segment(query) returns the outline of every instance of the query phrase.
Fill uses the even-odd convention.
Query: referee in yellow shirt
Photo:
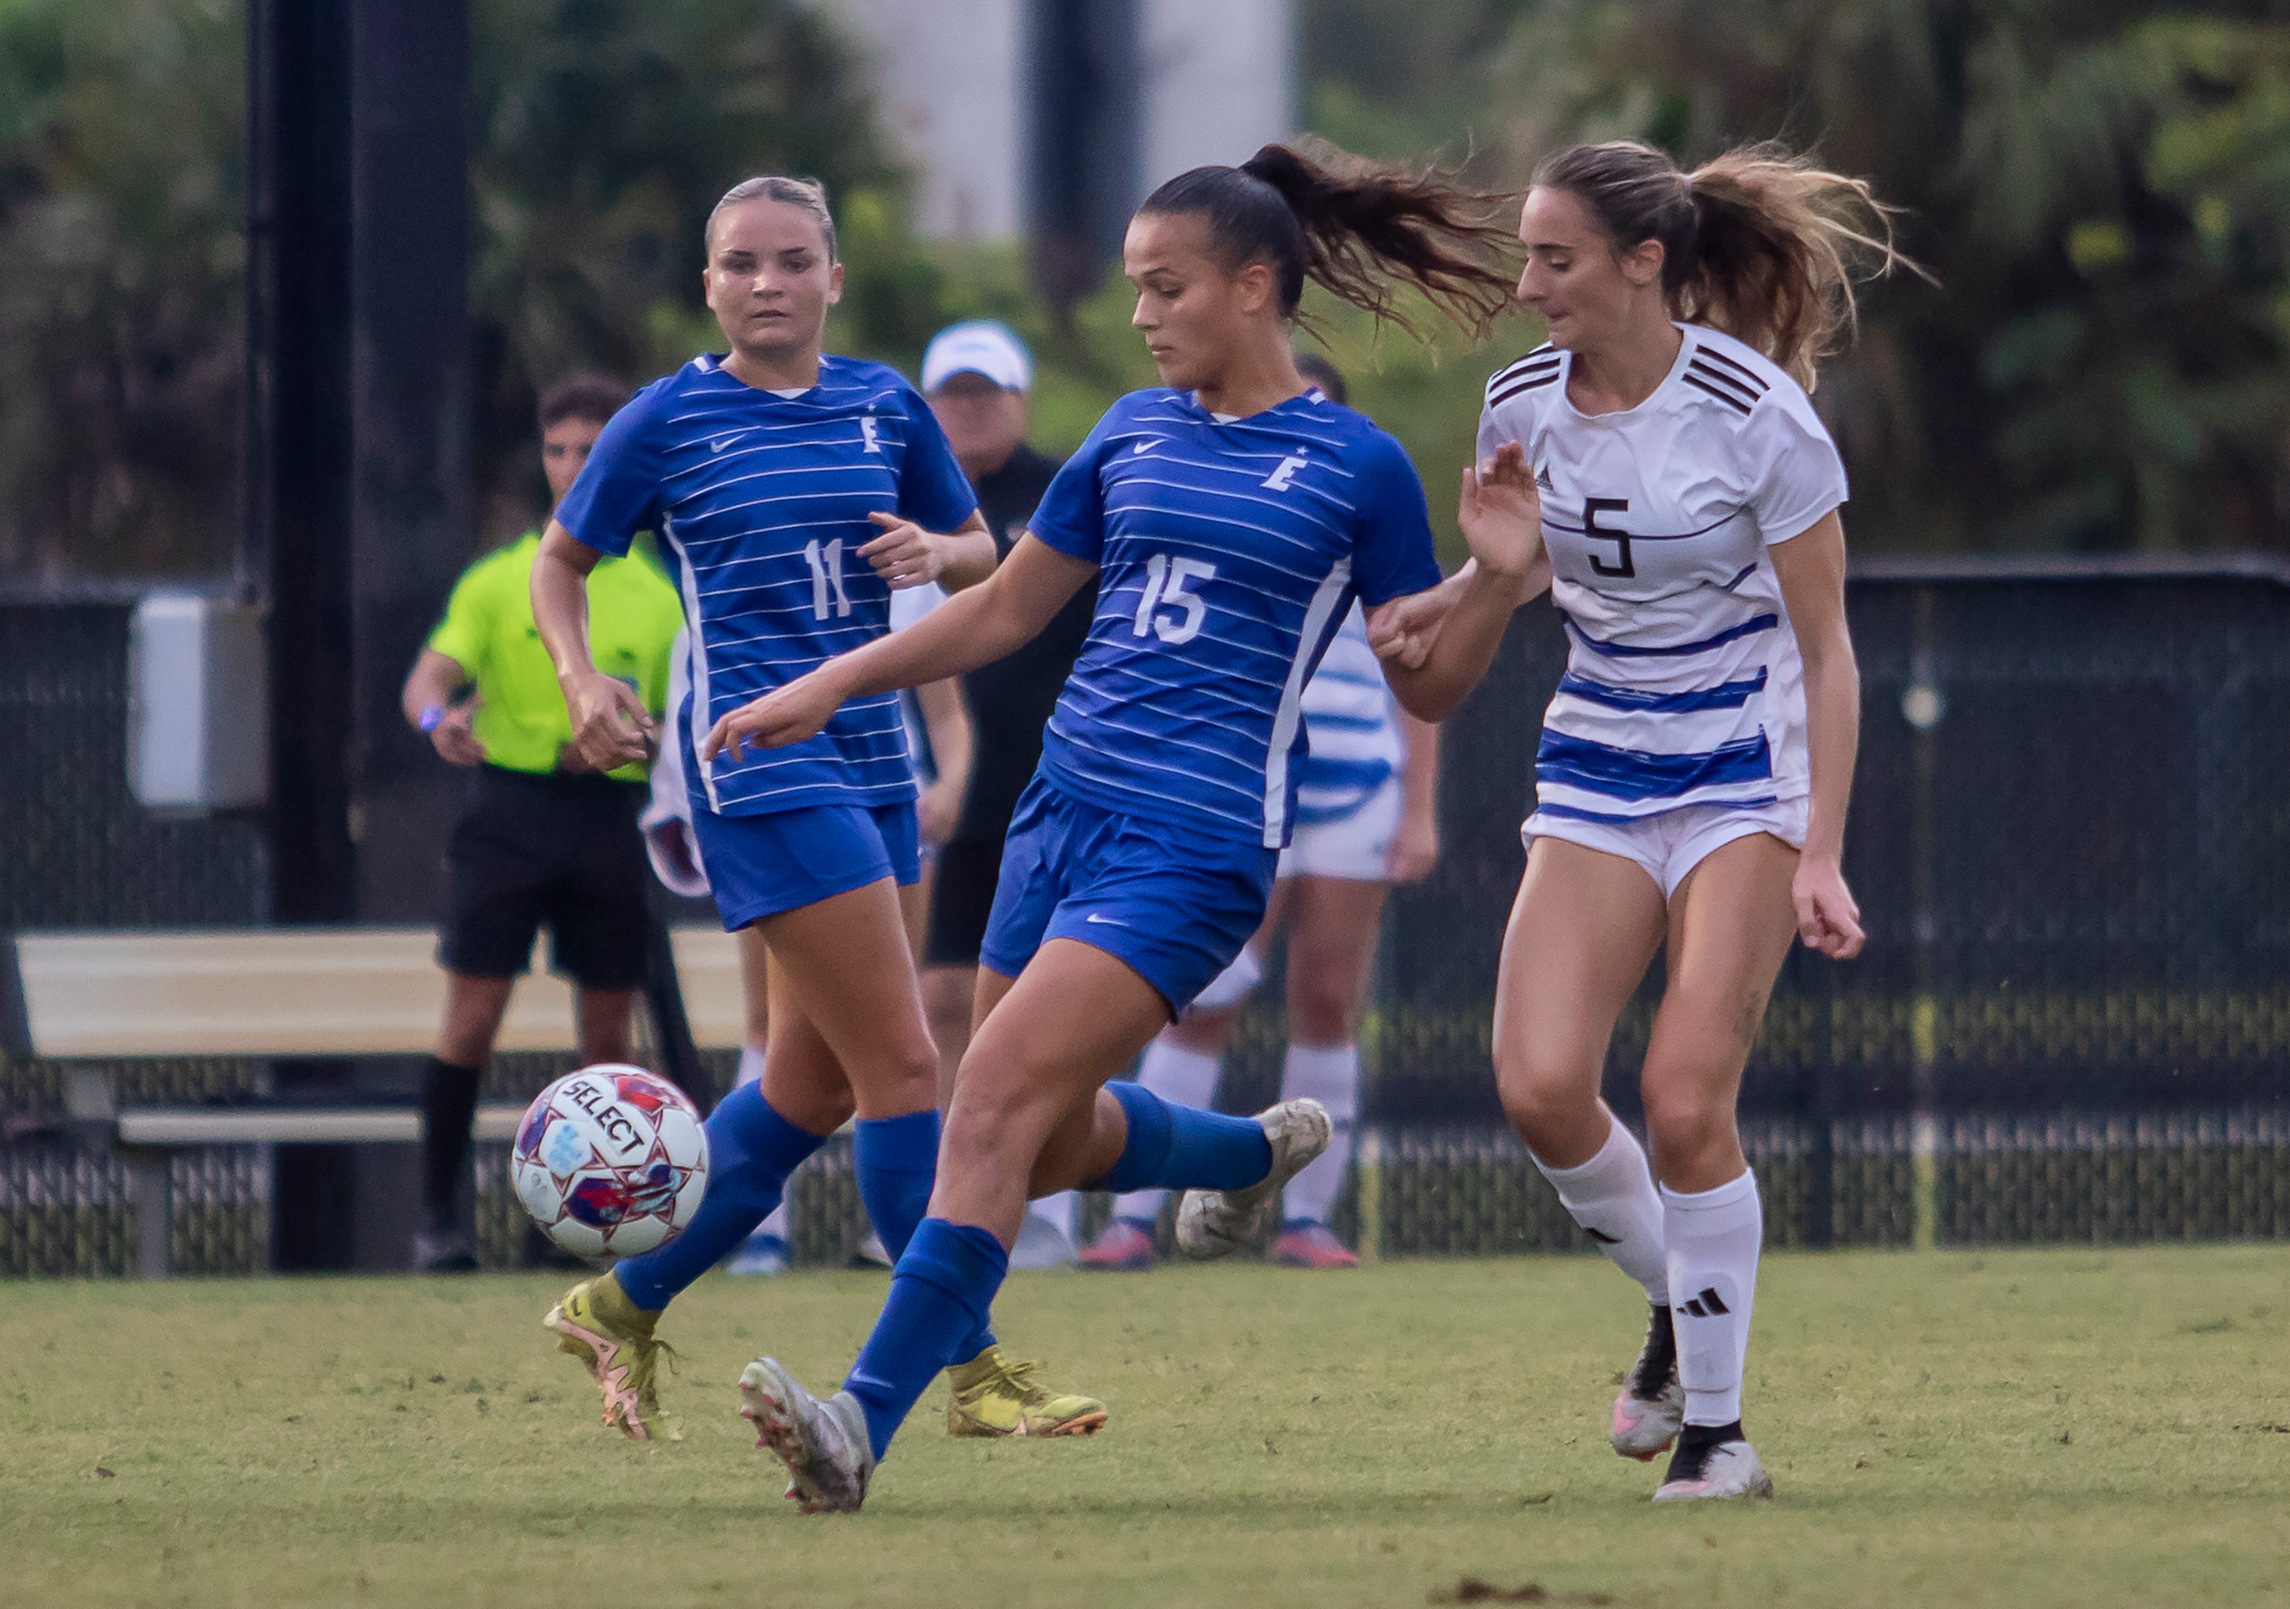
[[[402,708],[448,762],[471,769],[467,800],[448,847],[449,907],[437,953],[449,980],[444,1021],[424,1080],[423,1218],[415,1243],[416,1266],[431,1273],[476,1267],[462,1196],[477,1092],[516,979],[525,971],[540,927],[551,930],[553,968],[575,981],[578,1054],[584,1063],[627,1060],[633,1006],[648,969],[648,863],[636,821],[647,796],[645,765],[598,774],[581,761],[553,666],[536,630],[528,583],[540,535],[537,530],[475,562],[456,583],[445,613],[405,684]],[[666,696],[670,647],[683,620],[679,594],[642,552],[600,562],[588,582],[591,639],[598,668],[629,683],[657,718]],[[626,390],[600,376],[577,376],[546,391],[537,409],[552,505],[569,489],[606,421],[629,399]]]

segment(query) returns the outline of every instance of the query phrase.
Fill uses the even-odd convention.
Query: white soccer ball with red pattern
[[[630,1256],[656,1248],[686,1227],[698,1210],[706,1189],[709,1148],[699,1112],[679,1088],[649,1071],[627,1064],[597,1064],[563,1076],[540,1093],[521,1121],[511,1157],[511,1183],[521,1203],[552,1241],[581,1257]]]

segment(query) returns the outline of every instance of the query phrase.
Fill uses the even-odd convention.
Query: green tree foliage
[[[0,0],[0,576],[53,577],[85,571],[214,569],[227,561],[234,527],[243,277],[242,41],[239,5],[229,0]]]
[[[1489,116],[1496,69],[1505,40],[1537,0],[1309,0],[1298,7],[1298,46],[1308,127],[1350,151],[1386,158],[1419,158],[1436,151],[1453,162],[1480,153],[1493,126]]]
[[[1518,23],[1495,70],[1510,172],[1568,140],[1624,134],[1652,139],[1691,162],[1738,141],[1776,136],[1816,148],[1829,165],[1872,178],[1885,198],[1904,207],[1903,242],[1940,277],[1938,291],[1903,279],[1871,291],[1859,347],[1835,365],[1820,396],[1856,474],[1855,533],[1893,548],[2207,546],[2278,542],[2285,424],[2283,228],[2290,210],[2290,32],[2257,3],[2158,8],[2123,0],[1553,0]]]
[[[1810,146],[1905,208],[1903,241],[1943,282],[1872,287],[1860,344],[1830,370],[1819,395],[1856,472],[1855,540],[1892,549],[2229,545],[2281,542],[2290,334],[2290,25],[2261,0],[2158,6],[2116,0],[1303,0],[1299,26],[1307,112],[1314,128],[1356,151],[1461,161],[1481,181],[1520,184],[1538,154],[1571,139],[1635,133],[1695,160],[1738,140],[1777,136]],[[834,192],[850,274],[831,344],[911,366],[932,329],[958,316],[1003,316],[1036,346],[1038,434],[1070,448],[1114,394],[1152,379],[1119,280],[1057,324],[1034,304],[1017,250],[921,248],[904,232],[904,177],[879,136],[862,74],[818,11],[795,0],[473,0],[473,296],[483,539],[530,519],[542,493],[529,456],[533,392],[573,367],[600,366],[640,381],[721,340],[699,302],[700,223],[724,187],[756,170],[814,173]],[[239,0],[0,0],[0,576],[218,571],[234,554],[243,251],[243,27]],[[1484,351],[1375,333],[1345,309],[1318,309],[1359,400],[1417,454],[1443,527],[1487,372],[1540,337],[1526,318]]]
[[[847,224],[896,214],[901,177],[878,136],[864,84],[847,50],[818,12],[793,0],[473,0],[472,191],[476,229],[470,293],[478,356],[479,460],[488,536],[532,516],[541,490],[530,450],[535,391],[576,368],[599,367],[639,383],[685,360],[715,335],[700,300],[703,222],[726,188],[751,173],[780,172],[821,178]],[[901,241],[887,272],[852,289],[861,324],[896,329],[915,266]]]
[[[238,547],[239,392],[244,333],[244,8],[233,0],[0,0],[0,577],[211,573],[228,568]],[[938,308],[940,274],[897,230],[902,175],[884,153],[860,73],[818,12],[793,0],[473,0],[471,307],[478,388],[483,537],[504,535],[532,514],[542,491],[530,450],[534,391],[573,368],[598,366],[640,381],[689,356],[713,329],[700,310],[700,229],[728,185],[755,171],[805,172],[825,179],[867,265],[853,282],[846,324],[865,346],[920,346],[914,327]]]

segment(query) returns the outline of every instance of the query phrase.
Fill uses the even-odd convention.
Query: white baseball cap
[[[973,320],[951,325],[934,336],[925,351],[921,372],[923,392],[933,392],[956,374],[975,373],[1008,390],[1029,391],[1033,369],[1025,346],[1007,326],[995,320]]]

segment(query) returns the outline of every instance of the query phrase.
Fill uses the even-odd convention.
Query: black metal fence
[[[1954,1243],[2290,1234],[2290,573],[2238,562],[2204,568],[2118,564],[1862,570],[1849,599],[1864,686],[1863,736],[1846,867],[1868,919],[1868,951],[1846,966],[1799,954],[1786,968],[1744,1088],[1745,1131],[1779,1245]],[[1524,860],[1516,831],[1531,791],[1533,737],[1565,652],[1549,610],[1524,613],[1487,683],[1448,726],[1442,802],[1446,857],[1431,881],[1395,896],[1369,1025],[1367,1131],[1345,1222],[1384,1253],[1484,1252],[1575,1245],[1573,1230],[1500,1122],[1489,1063],[1490,1005],[1502,926]],[[155,820],[124,787],[126,605],[0,605],[0,927],[253,923],[266,914],[265,836],[255,816]],[[21,1143],[0,1152],[0,1273],[124,1268],[126,1205],[105,1164]],[[261,1267],[262,1246],[231,1213],[267,1188],[259,1156],[189,1158],[177,1169],[179,1257],[185,1267]],[[1221,1100],[1249,1110],[1277,1083],[1281,1026],[1277,989],[1266,988],[1244,1024]],[[249,1089],[257,1071],[239,1063],[156,1063],[131,1071],[145,1097],[198,1100]],[[851,1193],[828,1161],[797,1191],[812,1256],[848,1250]],[[34,1117],[60,1100],[54,1067],[0,1060],[0,1122]],[[1633,1075],[1659,988],[1657,975],[1617,1032],[1608,1095],[1634,1117]],[[555,1064],[518,1057],[495,1067],[490,1093],[536,1089]]]

